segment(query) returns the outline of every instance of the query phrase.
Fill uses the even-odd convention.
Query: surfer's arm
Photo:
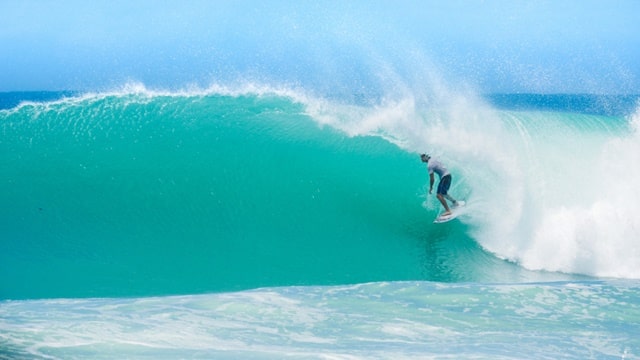
[[[433,189],[434,181],[435,183],[434,173],[431,173],[430,176],[430,184],[429,193],[431,194]]]

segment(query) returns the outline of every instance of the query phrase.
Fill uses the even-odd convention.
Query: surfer
[[[439,161],[435,159],[431,159],[431,156],[426,154],[421,154],[421,158],[422,162],[427,163],[427,167],[430,177],[430,185],[429,194],[432,194],[433,186],[435,181],[434,176],[434,172],[438,174],[440,179],[437,190],[437,198],[444,207],[445,211],[441,216],[447,216],[452,214],[446,200],[452,201],[453,206],[457,206],[458,202],[449,195],[447,194],[451,184],[451,175],[447,168]]]

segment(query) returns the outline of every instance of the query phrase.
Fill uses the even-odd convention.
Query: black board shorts
[[[446,195],[450,187],[451,183],[451,175],[449,174],[450,175],[446,175],[440,179],[437,190],[437,194]]]

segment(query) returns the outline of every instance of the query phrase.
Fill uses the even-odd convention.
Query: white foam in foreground
[[[227,294],[127,299],[91,299],[20,301],[0,302],[0,358],[23,359],[104,359],[123,358],[264,359],[287,358],[302,359],[449,358],[554,358],[573,359],[596,358],[638,358],[640,354],[640,324],[640,287],[638,282],[597,282],[502,285],[443,284],[418,282],[373,283],[352,286],[271,288]]]

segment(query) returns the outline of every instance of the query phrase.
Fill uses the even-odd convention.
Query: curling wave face
[[[218,86],[196,91],[157,92],[133,84],[120,92],[80,95],[47,102],[31,101],[0,112],[2,139],[2,210],[3,298],[191,293],[298,284],[333,284],[391,280],[474,281],[522,281],[571,277],[525,269],[638,279],[637,218],[638,190],[632,185],[637,183],[638,117],[525,110],[494,109],[485,100],[460,96],[434,106],[408,97],[357,105],[310,96],[299,90],[250,85],[237,89]],[[452,193],[468,200],[469,213],[458,221],[442,227],[430,224],[439,211],[437,200],[426,195],[427,174],[417,155],[424,150],[443,158],[455,175]]]

